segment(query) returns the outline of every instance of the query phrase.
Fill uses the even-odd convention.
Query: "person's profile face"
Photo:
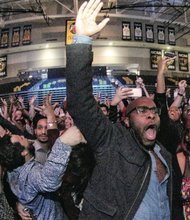
[[[68,112],[66,112],[65,119],[65,128],[67,129],[73,126],[74,126],[74,122],[72,118]]]
[[[173,120],[174,121],[178,121],[179,120],[181,116],[181,111],[175,106],[173,106],[169,108],[168,112],[169,118]]]
[[[190,119],[190,105],[186,105],[183,109],[182,116],[183,114],[183,118],[185,121]]]

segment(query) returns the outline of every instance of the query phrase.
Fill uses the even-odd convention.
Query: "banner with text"
[[[66,33],[65,40],[66,38],[65,43],[67,45],[68,45],[72,43],[73,41],[74,36],[76,32],[75,21],[76,20],[67,20],[66,23]]]
[[[175,29],[170,27],[168,27],[168,44],[172,45],[176,45],[175,33]]]
[[[23,45],[27,45],[31,44],[31,37],[32,29],[32,25],[25,25],[23,28],[23,32],[22,43]]]
[[[150,63],[151,69],[157,69],[158,67],[158,61],[161,59],[162,55],[162,51],[157,49],[151,49],[150,52]]]
[[[170,70],[176,70],[176,59],[174,59],[169,62],[167,62],[168,66],[167,64],[167,69]],[[176,55],[175,51],[170,51],[166,50],[168,51],[164,51],[164,55],[167,56],[168,52],[170,55],[169,57],[176,57]]]
[[[130,22],[122,22],[122,39],[125,40],[131,40],[131,26]]]
[[[158,43],[161,44],[165,44],[165,30],[164,26],[157,26],[157,35]]]
[[[12,35],[11,46],[14,47],[21,45],[20,44],[20,27],[14,27],[12,30]]]
[[[146,36],[146,42],[148,42],[153,43],[154,41],[154,32],[153,25],[146,24],[145,26]]]
[[[8,48],[9,44],[9,29],[2,29],[1,33],[1,37],[0,48]]]
[[[188,53],[182,52],[178,52],[178,56],[179,66],[179,70],[181,71],[188,72],[189,70],[188,57]]]
[[[8,76],[7,75],[7,56],[4,56],[0,57],[0,77]]]
[[[143,34],[142,27],[142,23],[134,22],[134,40],[141,41],[143,40]]]

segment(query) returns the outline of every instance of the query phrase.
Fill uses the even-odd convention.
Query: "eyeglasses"
[[[156,107],[152,107],[150,108],[146,106],[139,106],[137,107],[130,112],[132,112],[136,110],[137,114],[142,115],[146,115],[149,111],[154,114],[160,115],[161,113],[161,109]]]

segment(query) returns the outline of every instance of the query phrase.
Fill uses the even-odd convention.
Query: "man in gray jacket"
[[[98,0],[91,0],[82,4],[79,10],[76,21],[76,35],[72,45],[67,46],[67,87],[68,109],[76,125],[78,126],[93,150],[96,158],[96,164],[90,181],[84,195],[84,201],[82,210],[79,219],[90,220],[95,220],[99,219],[104,220],[112,219],[119,220],[131,220],[129,219],[142,220],[167,220],[172,219],[172,179],[171,156],[160,143],[156,142],[156,138],[160,123],[159,112],[154,102],[146,97],[142,97],[133,101],[127,108],[127,115],[129,123],[129,129],[117,124],[113,125],[103,114],[95,100],[92,91],[92,75],[91,66],[93,58],[92,47],[92,38],[89,37],[100,31],[108,22],[110,18],[106,18],[97,25],[96,18],[103,4]]]

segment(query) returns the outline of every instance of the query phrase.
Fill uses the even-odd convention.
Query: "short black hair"
[[[39,120],[43,119],[47,119],[48,118],[40,114],[36,114],[34,118],[33,119],[33,128],[36,129],[37,128],[37,124]]]
[[[21,119],[17,119],[16,122],[20,122],[23,126],[26,125],[25,119],[23,118]]]
[[[99,103],[99,107],[102,108],[100,107],[105,107],[107,111],[108,112],[109,112],[109,108],[106,104],[102,103]]]
[[[21,154],[24,150],[25,149],[21,144],[17,142],[18,143],[12,143],[11,141],[11,137],[8,135],[3,136],[5,137],[0,138],[0,164],[1,166],[6,168],[9,172],[10,171],[17,168],[17,167],[21,166],[25,163],[25,159]]]

